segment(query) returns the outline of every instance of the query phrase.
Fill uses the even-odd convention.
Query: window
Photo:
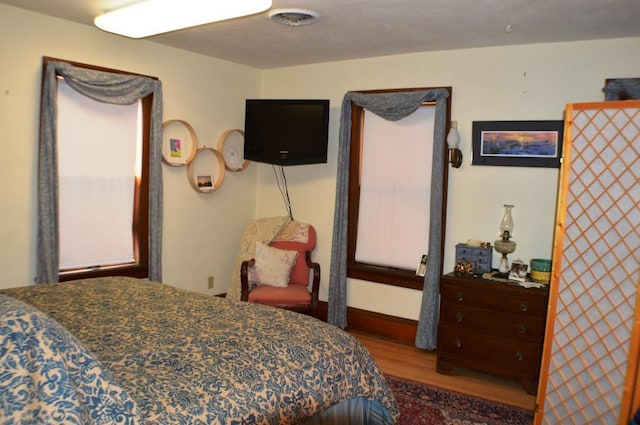
[[[59,192],[59,236],[60,252],[59,281],[109,275],[123,275],[148,278],[148,234],[149,136],[152,94],[147,96],[130,105],[121,105],[98,102],[72,89],[63,78],[58,77],[57,98],[58,115],[57,122]],[[74,63],[76,67],[98,68]],[[103,71],[121,72],[99,68]]]
[[[429,234],[431,185],[435,108],[435,102],[426,102],[411,115],[398,121],[388,121],[353,103],[350,155],[347,256],[347,277],[417,289],[423,289],[423,278],[414,274],[423,254],[427,254]],[[446,188],[447,173],[445,168],[442,188]]]

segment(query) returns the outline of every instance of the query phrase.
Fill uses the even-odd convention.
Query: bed
[[[366,349],[346,332],[313,318],[284,310],[191,292],[155,282],[123,277],[110,277],[0,290],[0,410],[4,423],[242,424],[321,424],[340,423],[391,424],[397,422],[399,411],[389,387]]]

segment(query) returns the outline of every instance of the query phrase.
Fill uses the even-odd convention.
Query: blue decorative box
[[[480,247],[470,246],[464,243],[460,243],[455,246],[456,250],[456,265],[459,260],[464,264],[469,261],[472,264],[474,272],[481,273],[490,272],[492,269],[492,247]]]

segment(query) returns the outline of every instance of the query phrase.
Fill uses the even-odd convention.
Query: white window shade
[[[423,254],[427,254],[428,244],[429,209],[435,110],[435,106],[423,106],[410,116],[397,122],[387,121],[370,112],[365,110],[362,159],[359,216],[355,258],[357,262],[402,269],[415,269]]]
[[[61,79],[58,85],[58,158],[59,182],[60,269],[79,268],[128,263],[134,261],[134,252],[132,230],[134,191],[140,151],[139,103],[128,105],[115,105],[98,102],[74,91]]]

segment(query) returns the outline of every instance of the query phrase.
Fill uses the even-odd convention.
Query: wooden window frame
[[[412,289],[422,290],[424,285],[424,277],[416,276],[415,270],[411,270],[380,266],[359,262],[355,259],[357,240],[360,191],[361,166],[364,128],[364,108],[352,102],[351,107],[351,128],[349,178],[348,225],[347,236],[347,277]],[[441,262],[440,266],[442,270],[445,238],[448,177],[448,152],[446,143],[443,143],[443,156],[444,166],[442,184],[443,191],[441,240],[440,253]],[[450,129],[451,103],[451,87],[437,87],[448,90],[447,105],[446,135]],[[363,91],[359,93],[388,93],[408,91],[427,90],[434,88],[411,89],[398,89]],[[433,102],[425,102],[425,104],[433,104]]]
[[[132,227],[134,262],[107,266],[59,270],[59,282],[97,277],[114,276],[126,276],[140,278],[149,278],[149,188],[150,154],[151,112],[153,100],[153,93],[141,98],[142,116],[142,137],[141,176],[136,181],[134,191],[134,201]],[[141,75],[128,72],[49,57],[43,57],[43,88],[44,86],[44,71],[48,62],[65,62],[77,67],[120,74],[133,75]]]

